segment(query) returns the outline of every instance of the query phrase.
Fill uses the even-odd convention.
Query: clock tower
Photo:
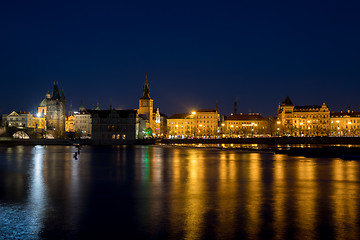
[[[144,115],[146,116],[147,124],[147,128],[151,128],[153,120],[153,99],[151,99],[150,94],[150,89],[147,78],[147,76],[146,74],[145,81],[145,82],[143,86],[143,95],[139,100],[139,107],[138,114],[140,115]]]

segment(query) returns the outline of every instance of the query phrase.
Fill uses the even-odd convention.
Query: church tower
[[[151,99],[150,94],[150,89],[147,78],[147,76],[146,74],[145,81],[145,82],[143,86],[143,95],[139,100],[139,107],[138,114],[140,115],[144,115],[147,121],[147,128],[151,128],[153,121],[153,99]]]

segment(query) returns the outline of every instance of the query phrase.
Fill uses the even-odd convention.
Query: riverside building
[[[204,138],[215,137],[219,135],[219,124],[220,116],[217,110],[209,109],[211,110],[201,110],[193,111],[188,114],[175,114],[171,116],[167,119],[167,128],[168,126],[167,135],[168,138]]]
[[[321,105],[313,105],[295,106],[292,102],[288,95],[278,108],[276,124],[275,129],[276,135],[283,136],[326,136],[330,134],[330,111],[327,105],[324,103]]]
[[[256,137],[267,136],[271,135],[270,120],[264,117],[257,113],[253,113],[245,114],[239,113],[241,114],[233,114],[228,117],[225,116],[223,121],[222,126],[223,137]]]
[[[48,93],[46,94],[45,99],[43,99],[38,108],[38,117],[45,117],[46,123],[46,130],[48,134],[52,134],[55,138],[63,137],[65,132],[65,97],[64,93],[60,94],[58,84],[54,83],[52,95]]]
[[[161,132],[161,126],[164,124],[161,124],[161,118],[159,108],[154,109],[153,105],[154,101],[153,100],[150,96],[150,87],[148,83],[147,76],[146,74],[145,81],[145,82],[143,86],[143,94],[139,101],[138,115],[146,121],[146,132],[150,135],[156,137],[160,136],[164,133]]]
[[[359,136],[360,134],[360,112],[356,112],[349,110],[345,112],[332,112],[330,113],[331,123],[331,135],[334,136]]]
[[[90,138],[92,134],[92,121],[91,116],[92,116],[90,112],[92,110],[87,110],[82,103],[81,103],[79,107],[78,112],[74,113],[74,129],[75,133],[81,137],[86,137]]]
[[[113,145],[122,144],[133,144],[138,139],[143,139],[146,122],[141,118],[137,114],[137,110],[119,110],[112,109],[108,110],[94,110],[90,111],[92,120],[92,142],[95,144],[102,145],[115,144]]]

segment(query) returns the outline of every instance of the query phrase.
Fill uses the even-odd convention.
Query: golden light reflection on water
[[[184,197],[179,197],[184,195],[184,189],[183,191],[181,164],[182,166],[182,157],[180,149],[174,149],[172,152],[173,155],[171,156],[172,160],[170,164],[172,173],[171,184],[169,191],[169,227],[171,233],[176,233],[179,225],[183,225],[184,207]],[[171,239],[176,239],[176,237],[172,235]]]
[[[168,148],[144,146],[132,147],[123,147],[99,152],[108,154],[106,158],[99,154],[86,153],[93,148],[85,147],[78,160],[73,160],[74,147],[15,147],[4,150],[0,178],[0,182],[3,187],[0,193],[0,207],[3,212],[10,208],[1,204],[14,202],[20,206],[25,198],[26,221],[12,217],[13,212],[3,213],[3,219],[7,218],[9,227],[13,222],[25,225],[29,224],[26,219],[35,219],[37,225],[30,225],[29,231],[38,232],[54,223],[48,220],[55,213],[60,220],[56,223],[67,229],[78,225],[93,212],[95,208],[100,208],[99,212],[114,211],[126,220],[136,215],[136,228],[152,236],[160,233],[171,239],[204,239],[208,236],[218,239],[359,239],[360,161],[346,161],[334,158],[320,159],[235,151],[182,148]],[[100,193],[110,194],[101,196],[89,207],[85,205]],[[110,186],[115,188],[102,190],[102,186],[94,187],[100,182],[106,182],[106,188]],[[116,203],[107,207],[104,203]],[[123,211],[133,205],[134,209]],[[56,213],[52,210],[55,205],[57,209]],[[120,202],[126,197],[125,204]],[[130,216],[121,216],[127,212]],[[108,221],[102,217],[101,221]]]
[[[274,157],[274,180],[273,187],[272,191],[274,195],[274,218],[273,222],[274,226],[274,233],[275,239],[285,239],[284,235],[286,224],[286,211],[285,207],[286,197],[286,192],[285,167],[286,169],[285,162],[287,156],[282,154],[275,154]]]
[[[298,231],[307,239],[316,239],[315,230],[316,224],[316,200],[318,196],[318,192],[317,181],[315,181],[316,164],[313,159],[307,159],[300,157],[294,161],[296,161],[295,169],[296,167],[296,183],[295,202],[297,212],[296,213],[298,221],[297,222],[299,228]]]
[[[204,165],[205,160],[203,155],[203,151],[199,151],[194,149],[190,149],[186,157],[187,163],[187,173],[188,175],[185,188],[185,220],[184,225],[185,239],[200,239],[203,231],[203,226],[204,214],[206,210],[206,199],[204,185],[204,176],[206,169]]]
[[[217,197],[218,201],[218,223],[216,226],[216,231],[220,239],[232,239],[236,228],[236,207],[239,201],[238,197],[237,199],[238,192],[237,169],[234,153],[230,153],[225,151],[219,152],[219,166],[218,170],[219,182]],[[223,231],[223,229],[227,229],[227,231]]]
[[[246,206],[248,214],[248,220],[246,224],[247,226],[247,231],[250,239],[255,239],[260,230],[261,219],[260,216],[260,210],[262,203],[262,196],[263,192],[262,185],[262,169],[260,160],[261,160],[259,153],[250,153],[246,159],[244,159],[248,161],[248,167],[247,171],[249,172],[249,179],[247,191],[245,194],[247,195]]]
[[[359,201],[358,197],[360,193],[359,192],[359,163],[355,161],[345,161],[338,159],[333,161],[332,166],[332,170],[333,178],[336,182],[334,185],[334,191],[332,196],[333,206],[333,214],[334,224],[336,227],[334,233],[337,239],[359,239],[359,229],[355,227],[349,227],[349,222],[354,223],[359,221]]]

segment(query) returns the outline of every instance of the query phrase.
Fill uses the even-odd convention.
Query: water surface
[[[358,161],[346,161],[334,158],[314,158],[294,157],[278,154],[241,152],[234,150],[205,149],[158,146],[112,147],[97,148],[93,147],[83,147],[77,161],[72,157],[77,148],[70,146],[19,146],[15,147],[0,147],[0,238],[31,239],[86,239],[95,238],[148,239],[360,239],[360,208],[360,166]]]

